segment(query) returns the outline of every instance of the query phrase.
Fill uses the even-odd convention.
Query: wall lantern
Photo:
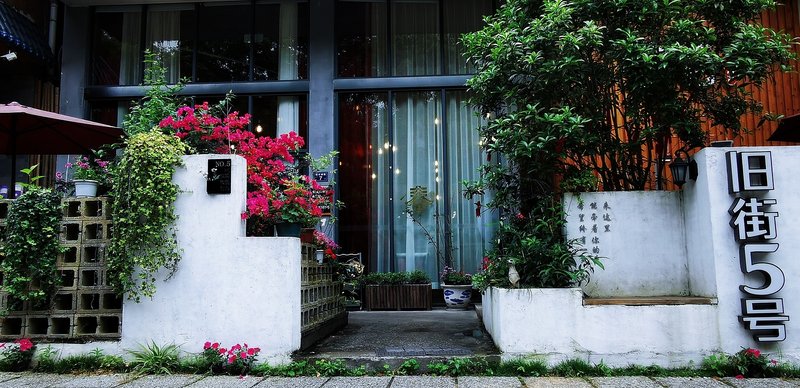
[[[696,180],[697,176],[697,165],[695,161],[690,159],[687,152],[682,149],[680,149],[675,152],[675,159],[670,163],[669,167],[671,171],[673,179],[673,183],[679,187],[681,187],[689,179]],[[685,160],[680,157],[681,152],[685,156]]]

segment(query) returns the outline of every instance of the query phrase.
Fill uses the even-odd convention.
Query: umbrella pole
[[[17,166],[16,159],[17,158],[16,151],[16,140],[17,135],[16,130],[16,123],[17,119],[14,116],[11,126],[10,131],[11,163],[11,183],[8,189],[8,195],[7,193],[9,199],[15,199],[16,173]]]

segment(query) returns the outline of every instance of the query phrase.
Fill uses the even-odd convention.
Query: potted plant
[[[431,309],[431,281],[423,271],[417,270],[410,272],[371,273],[363,276],[362,281],[364,285],[365,306],[367,310]]]
[[[472,275],[461,271],[456,271],[449,266],[445,266],[441,274],[442,287],[445,301],[448,308],[454,308],[467,309],[470,303],[472,292]]]
[[[336,253],[340,248],[340,246],[323,232],[317,230],[313,230],[313,245],[315,249],[317,261],[321,264],[326,261],[336,260]]]
[[[93,197],[97,195],[98,186],[102,185],[107,186],[109,179],[109,162],[98,157],[90,158],[84,155],[78,158],[72,163],[66,163],[65,167],[68,169],[73,169],[73,182],[75,186],[75,196],[80,197]]]

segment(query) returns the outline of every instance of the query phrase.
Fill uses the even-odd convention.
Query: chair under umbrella
[[[122,130],[116,127],[78,118],[28,107],[15,102],[7,104],[0,104],[0,154],[5,154],[11,156],[11,184],[9,194],[12,199],[16,177],[16,154],[85,154],[103,145],[119,142],[123,134]]]

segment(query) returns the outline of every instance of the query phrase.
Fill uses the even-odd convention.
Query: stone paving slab
[[[67,381],[71,380],[71,376],[55,374],[33,373],[20,373],[18,378],[10,379],[0,383],[0,387],[4,388],[19,387],[52,387],[58,384],[67,382]]]
[[[592,377],[587,379],[596,387],[599,388],[614,388],[618,387],[637,388],[661,388],[662,386],[652,379],[644,376],[627,376],[623,377]]]
[[[256,387],[261,388],[271,387],[280,388],[317,388],[329,381],[329,378],[305,377],[296,377],[292,378],[284,377],[267,377],[260,382]]]
[[[696,388],[719,387],[727,387],[727,385],[717,379],[706,377],[680,378],[678,377],[656,377],[653,379],[665,387]]]
[[[20,373],[6,372],[0,372],[0,383],[6,381],[20,377]]]
[[[458,377],[457,382],[458,388],[519,388],[523,387],[522,381],[516,377]]]
[[[366,376],[362,377],[332,377],[324,386],[324,388],[348,388],[353,387],[376,388],[383,388],[388,387],[392,379],[391,377],[387,376],[380,377],[380,376]]]
[[[721,379],[726,383],[735,387],[750,388],[794,388],[798,386],[798,380],[786,380],[775,378],[766,378],[762,379],[752,378],[738,379],[729,377]]]
[[[57,383],[52,387],[63,388],[97,388],[116,387],[135,379],[133,376],[125,374],[112,374],[108,375],[65,375],[69,379],[61,383]]]
[[[593,388],[591,384],[585,380],[580,378],[545,377],[529,377],[524,379],[525,386],[529,388],[540,388],[553,387],[557,388],[561,387],[566,388]]]
[[[184,387],[193,383],[203,378],[203,376],[199,375],[147,375],[149,376],[144,376],[125,384],[124,384],[119,387],[130,388],[173,388]]]
[[[448,388],[455,388],[457,387],[455,378],[449,377],[419,376],[395,376],[391,382],[391,388],[437,388],[441,387]]]
[[[250,388],[260,383],[263,379],[263,377],[249,376],[207,376],[189,385],[190,388],[215,388],[220,387],[243,388]]]

